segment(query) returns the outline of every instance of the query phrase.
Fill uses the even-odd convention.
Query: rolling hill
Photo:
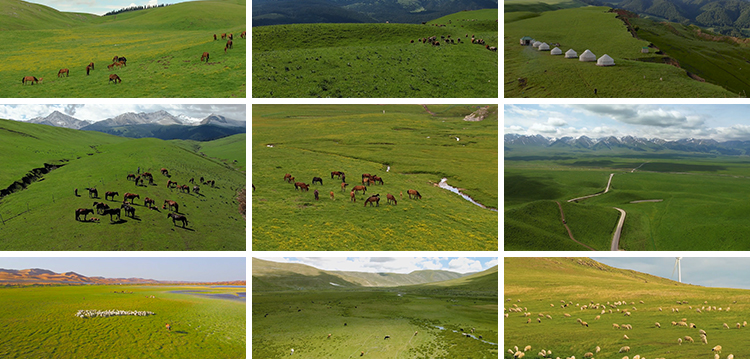
[[[137,278],[109,278],[98,276],[91,277],[72,272],[58,273],[48,270],[36,268],[19,270],[7,269],[0,268],[0,285],[32,285],[43,284],[52,285],[56,284],[67,285],[96,285],[129,284],[133,285],[144,284],[173,284],[177,283],[184,284],[190,283],[195,284],[234,285],[245,285],[245,281],[204,282],[185,282],[163,281],[151,279]]]

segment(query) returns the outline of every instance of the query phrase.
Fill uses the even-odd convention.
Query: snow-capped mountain
[[[539,135],[530,136],[514,134],[505,134],[504,139],[506,148],[511,150],[526,147],[541,147],[555,149],[588,150],[595,151],[606,151],[625,150],[655,152],[667,150],[689,152],[714,153],[728,155],[750,154],[750,141],[731,141],[721,142],[711,139],[701,139],[689,138],[670,141],[657,138],[648,139],[631,136],[616,137],[612,136],[593,139],[586,136],[575,137],[550,138]]]
[[[211,114],[200,122],[200,125],[209,125],[209,124],[218,126],[227,127],[246,127],[246,121],[240,121],[229,119],[221,115]]]
[[[45,117],[39,117],[32,119],[27,122],[31,123],[42,124],[47,125],[75,129],[80,129],[87,126],[91,124],[90,122],[77,119],[73,117],[64,114],[58,111],[55,111]]]

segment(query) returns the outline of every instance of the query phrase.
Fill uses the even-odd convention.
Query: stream
[[[489,208],[479,203],[474,200],[469,196],[460,192],[458,188],[453,187],[447,184],[447,178],[442,178],[442,179],[438,185],[438,187],[445,189],[446,189],[461,196],[465,199],[478,206],[482,208],[491,210],[492,211],[498,212],[498,210],[493,208]]]
[[[461,333],[461,334],[472,338],[476,340],[478,340],[484,343],[497,346],[499,344],[480,339],[472,334],[466,333]],[[441,326],[434,326],[440,330],[445,330],[445,328]],[[460,332],[456,330],[452,330],[452,332],[457,333],[459,333]]]

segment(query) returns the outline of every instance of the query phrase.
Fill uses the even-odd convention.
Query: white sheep
[[[656,322],[655,325],[657,328],[661,328],[661,326],[659,322]]]
[[[685,341],[687,341],[693,343],[694,343],[694,341],[692,337],[688,336],[684,336]]]
[[[524,349],[524,352],[526,352],[532,349],[531,345],[527,345]]]
[[[629,337],[626,335],[624,335],[623,338],[627,340],[629,340]]]
[[[681,345],[683,341],[682,338],[679,338],[677,339],[678,345]]]
[[[596,353],[598,354],[601,350],[602,349],[598,346],[596,346],[595,350],[595,354]]]
[[[716,346],[712,348],[712,351],[719,353],[721,352],[722,348],[722,346],[720,345],[716,345]]]
[[[618,353],[628,352],[630,351],[630,347],[628,346],[624,346],[622,347],[621,347]]]
[[[729,327],[727,323],[723,323],[723,326],[725,329],[729,329]]]

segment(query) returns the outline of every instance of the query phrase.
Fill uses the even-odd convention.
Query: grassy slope
[[[219,139],[205,142],[189,141],[176,141],[177,144],[182,143],[187,143],[192,150],[196,152],[201,152],[210,157],[219,158],[228,165],[233,165],[242,171],[246,171],[246,134],[237,134]],[[237,163],[233,163],[236,159]]]
[[[0,228],[0,248],[5,250],[241,250],[245,248],[245,222],[237,211],[236,192],[245,185],[245,177],[242,172],[228,168],[217,160],[203,157],[167,141],[152,139],[134,139],[118,143],[101,145],[89,155],[84,155],[45,175],[42,181],[32,183],[27,189],[5,197],[0,204],[0,214],[6,222]],[[75,221],[74,211],[78,208],[92,208],[93,201],[103,201],[104,191],[117,191],[120,195],[113,200],[105,201],[111,206],[119,206],[126,192],[138,193],[141,199],[136,199],[136,219],[122,216],[123,223],[111,224],[109,217],[101,217],[101,223],[84,223]],[[165,188],[167,179],[158,173],[161,167],[169,168],[173,181],[188,185],[188,178],[202,176],[216,181],[216,189],[201,184],[201,195],[183,193]],[[189,221],[188,229],[177,228],[166,217],[168,211],[160,208],[165,199],[175,200],[180,206],[180,213],[186,215]],[[155,186],[137,187],[125,178],[128,173],[133,173],[139,167],[154,174]],[[159,210],[149,210],[143,205],[145,197],[155,198]],[[97,187],[100,199],[90,199],[84,187]],[[63,135],[71,130],[48,127]],[[74,197],[73,188],[78,188],[80,197]],[[40,128],[49,126],[24,124]],[[77,147],[69,145],[72,153]],[[27,146],[37,146],[36,142]]]
[[[0,31],[14,30],[47,29],[53,29],[66,28],[90,25],[98,21],[99,16],[91,14],[79,13],[60,12],[47,6],[18,0],[1,0],[0,3]]]
[[[496,248],[497,214],[471,204],[452,193],[430,185],[446,176],[450,185],[462,188],[479,202],[492,206],[497,200],[496,172],[497,124],[492,118],[479,122],[464,122],[461,117],[431,117],[420,106],[297,106],[253,106],[253,149],[255,153],[253,168],[253,181],[258,189],[253,195],[253,245],[255,250],[308,249],[339,250],[346,249],[417,250],[454,248],[459,238],[461,248]],[[361,193],[356,204],[349,203],[349,191],[341,193],[338,179],[330,180],[330,171],[344,171],[351,186],[361,181],[361,173],[380,174],[386,184],[369,188],[368,194],[381,193],[381,208],[364,209]],[[285,173],[291,173],[296,179],[309,184],[314,176],[322,177],[324,185],[311,187],[320,191],[321,201],[315,203],[312,193],[299,192],[282,180]],[[417,189],[424,197],[420,201],[398,196],[409,189]],[[385,193],[394,194],[399,202],[398,206],[386,205]],[[328,194],[332,190],[337,201],[330,201]],[[391,172],[386,173],[386,164],[391,165]]]
[[[50,287],[0,288],[0,304],[4,309],[0,315],[0,356],[7,358],[48,357],[80,357],[95,358],[118,357],[159,358],[183,358],[194,357],[235,358],[244,356],[246,344],[245,302],[213,299],[183,294],[165,293],[172,290],[204,289],[199,287],[104,286],[61,286]],[[82,309],[109,310],[113,309],[151,311],[157,315],[144,317],[126,316],[84,319],[75,317],[76,312]],[[133,294],[115,294],[113,291],[133,291]],[[165,331],[165,322],[172,325],[172,332]],[[157,298],[145,298],[152,294]]]
[[[253,71],[253,97],[497,97],[497,54],[486,50],[483,46],[470,44],[466,34],[485,39],[486,45],[497,46],[497,24],[496,20],[461,21],[464,17],[476,14],[478,19],[497,16],[497,11],[481,10],[445,17],[455,20],[452,24],[439,28],[427,25],[387,24],[306,24],[257,27],[253,29]],[[445,46],[428,46],[415,40],[432,35],[458,37],[467,43]]]
[[[0,88],[0,96],[5,97],[245,97],[246,42],[238,36],[245,28],[245,5],[222,1],[184,2],[166,7],[132,12],[93,19],[85,26],[49,28],[38,24],[44,23],[43,19],[27,25],[35,30],[6,31],[0,46],[0,83],[6,84]],[[234,48],[223,53],[225,41],[213,41],[213,33],[235,33]],[[128,57],[128,66],[110,71],[106,68],[114,55]],[[43,85],[22,85],[20,80],[25,76],[44,77]],[[115,88],[107,81],[111,73],[117,73],[124,81]],[[70,78],[56,78],[60,68],[70,68]],[[200,56],[206,50],[211,56],[209,63],[200,63]],[[92,61],[96,66],[89,76],[85,76],[85,66]]]
[[[545,12],[530,18],[528,13],[510,18],[516,21],[505,23],[504,65],[505,71],[505,97],[594,97],[594,89],[598,89],[596,97],[736,97],[736,95],[715,85],[698,82],[687,77],[684,70],[671,66],[634,60],[652,56],[640,53],[641,47],[649,45],[647,41],[634,39],[621,21],[615,18],[616,14],[605,12],[610,8],[602,7],[586,7]],[[591,63],[551,55],[547,52],[519,45],[519,38],[529,36],[548,43],[560,43],[563,53],[572,47],[579,55],[588,48],[598,57],[607,54],[614,59],[616,67],[601,67]],[[519,86],[518,78],[527,78],[526,86]]]
[[[718,344],[723,346],[722,358],[732,352],[737,357],[747,356],[750,352],[744,343],[744,329],[722,329],[722,323],[732,324],[746,320],[750,308],[747,304],[750,294],[745,290],[710,288],[687,285],[632,271],[613,268],[585,258],[505,258],[504,292],[506,309],[514,306],[525,307],[531,314],[532,323],[526,324],[527,319],[522,313],[509,313],[509,317],[504,319],[505,358],[513,358],[506,350],[516,345],[522,348],[530,344],[533,351],[525,354],[535,354],[543,348],[552,350],[555,356],[565,357],[573,355],[579,358],[599,345],[602,350],[596,358],[622,358],[625,354],[618,354],[619,347],[631,346],[630,357],[636,354],[646,357],[695,358],[711,355],[711,347]],[[669,325],[673,321],[680,321],[683,317],[708,333],[708,345],[700,345],[698,330]],[[616,301],[627,301],[627,305],[618,309],[607,306],[605,315],[598,309],[581,310],[576,304],[614,303]],[[694,309],[709,305],[726,308],[731,306],[731,311],[704,311],[699,315]],[[676,338],[691,335],[698,343],[678,345]],[[625,332],[611,328],[613,323],[633,325],[633,329]],[[544,318],[537,324],[538,313],[551,315],[553,319]],[[588,329],[577,323],[575,318],[580,318],[589,324]],[[617,311],[629,309],[633,315],[626,317]],[[572,302],[572,306],[561,308],[561,300]],[[656,328],[654,322],[661,322],[661,328]],[[672,308],[678,308],[680,313],[672,313]],[[677,301],[685,301],[690,304],[676,304]],[[568,319],[563,313],[572,314]],[[630,339],[622,339],[625,333]],[[601,314],[600,321],[594,318]]]

